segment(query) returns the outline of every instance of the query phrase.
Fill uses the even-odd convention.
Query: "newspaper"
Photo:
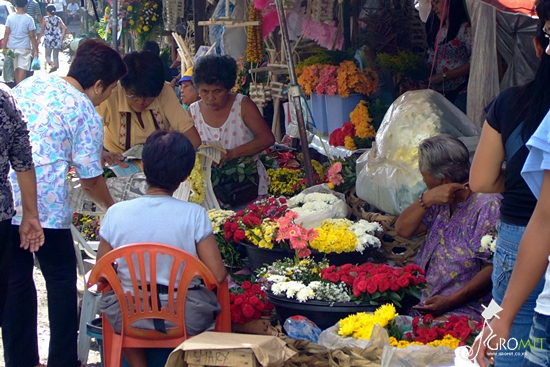
[[[132,162],[128,162],[132,168],[119,170],[109,167],[118,176],[106,179],[107,186],[115,202],[130,200],[146,194],[147,190],[147,185],[144,173],[141,170],[138,163]],[[220,209],[219,202],[214,194],[211,179],[211,168],[212,162],[219,163],[225,150],[219,141],[215,142],[206,142],[197,149],[198,159],[200,159],[201,167],[206,172],[206,182],[205,199],[201,205],[207,210],[212,209]],[[81,187],[79,179],[72,179],[70,186],[70,203],[74,212],[89,215],[102,215],[106,214],[87,197]],[[192,193],[191,183],[184,181],[172,195],[177,199],[187,201]],[[141,150],[132,148],[123,154],[123,155],[137,159],[141,156]],[[137,169],[137,173],[132,171]],[[121,174],[120,177],[117,172]]]

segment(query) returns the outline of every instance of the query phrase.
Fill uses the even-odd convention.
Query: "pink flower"
[[[341,174],[340,173],[342,169],[342,164],[341,162],[337,162],[328,168],[327,176],[328,182],[334,184],[332,185],[337,186],[344,182],[344,180]]]

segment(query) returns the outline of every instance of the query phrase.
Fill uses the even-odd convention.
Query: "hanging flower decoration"
[[[189,201],[193,203],[200,204],[204,201],[205,196],[206,180],[206,172],[202,169],[201,164],[201,159],[197,156],[194,167],[190,175],[186,180],[191,183],[191,188],[192,192]]]
[[[257,10],[254,6],[250,6],[250,10],[249,21],[259,21],[260,25],[254,26],[248,26],[247,38],[246,61],[251,62],[257,63],[261,63],[263,55],[263,49],[262,24],[261,24],[262,18],[262,11],[258,9]]]

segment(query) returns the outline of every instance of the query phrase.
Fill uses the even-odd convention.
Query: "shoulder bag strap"
[[[510,160],[525,143],[522,136],[522,128],[524,124],[523,120],[514,130],[508,138],[505,144],[505,158],[508,163]]]
[[[131,114],[132,113],[126,112],[126,136],[125,147],[125,151],[131,148]]]

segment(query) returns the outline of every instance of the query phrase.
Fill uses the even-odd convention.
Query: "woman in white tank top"
[[[259,158],[260,153],[272,145],[275,141],[273,134],[254,103],[251,99],[240,94],[229,93],[236,83],[237,67],[235,60],[228,56],[208,55],[199,59],[193,70],[193,82],[199,93],[201,99],[191,105],[189,109],[202,141],[221,141],[227,152],[220,164],[233,159],[248,156],[254,157],[258,167],[259,182],[258,195],[266,195],[269,182],[265,168]]]

